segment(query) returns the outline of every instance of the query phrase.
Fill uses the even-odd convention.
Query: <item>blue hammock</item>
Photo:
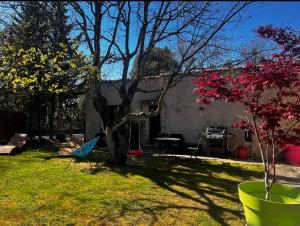
[[[97,137],[84,144],[83,145],[72,152],[71,155],[72,157],[77,158],[87,158],[92,153],[93,149],[97,143],[100,137]],[[68,168],[73,159],[74,158],[72,158],[69,163],[66,169]],[[90,165],[91,167],[91,162]]]

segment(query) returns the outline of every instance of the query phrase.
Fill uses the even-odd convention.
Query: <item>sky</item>
[[[242,14],[242,18],[240,22],[233,27],[229,27],[228,34],[230,38],[228,44],[237,48],[244,44],[245,44],[256,39],[257,37],[253,30],[260,26],[267,25],[272,25],[278,27],[289,27],[291,28],[300,34],[300,2],[279,1],[269,2],[264,2],[255,2],[248,6]],[[105,74],[109,74],[112,79],[117,79],[120,75],[121,69],[121,65],[108,65],[103,68]],[[133,34],[132,40],[136,39]],[[135,44],[135,41],[131,42]],[[133,60],[131,64],[132,67]]]
[[[256,2],[249,6],[246,10],[245,17],[238,27],[232,32],[235,37],[235,42],[240,43],[246,42],[250,40],[255,38],[254,29],[260,26],[272,24],[272,25],[280,27],[290,27],[296,31],[300,33],[300,14],[299,16],[300,8],[300,2],[281,1],[283,2]]]

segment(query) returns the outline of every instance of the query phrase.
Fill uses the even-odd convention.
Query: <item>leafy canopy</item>
[[[54,93],[58,94],[63,92],[67,92],[73,88],[72,85],[71,80],[66,78],[74,77],[81,73],[82,57],[67,59],[67,47],[63,44],[60,45],[61,48],[55,51],[33,47],[27,49],[19,48],[7,42],[0,47],[1,56],[0,57],[0,79],[6,89],[15,92],[25,91],[31,94],[42,93]],[[80,77],[76,78],[80,80]]]

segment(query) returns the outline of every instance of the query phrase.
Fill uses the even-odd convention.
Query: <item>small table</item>
[[[157,141],[159,142],[157,143],[164,145],[166,148],[168,152],[169,150],[171,145],[173,144],[177,144],[180,140],[179,138],[169,137],[159,137],[154,139]]]

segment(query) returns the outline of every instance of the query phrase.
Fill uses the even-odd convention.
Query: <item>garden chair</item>
[[[169,137],[169,134],[165,133],[159,132],[157,137],[159,138],[162,137]],[[158,143],[158,147],[160,151],[162,151],[160,150],[167,148],[161,143],[163,142],[159,142],[155,141]]]
[[[80,138],[80,137],[73,135],[72,135],[69,142],[66,144],[57,143],[56,146],[58,146],[60,148],[58,152],[58,156],[64,157],[65,156],[71,156],[71,153],[76,149],[80,147],[83,143],[83,139]]]
[[[186,150],[190,152],[190,158],[192,158],[192,156],[195,156],[200,153],[201,149],[201,142],[202,138],[200,134],[200,136],[197,144],[197,146],[189,146],[185,149],[188,149]]]
[[[175,138],[177,138],[181,140],[178,142],[171,143],[171,148],[173,148],[176,153],[179,154],[183,153],[185,150],[185,140],[182,134],[170,134],[170,137]]]
[[[16,134],[14,136],[10,138],[9,143],[8,141],[7,145],[0,146],[0,154],[12,154],[15,150],[19,150],[23,148],[23,147],[26,143],[27,139],[27,134],[14,133]]]
[[[69,163],[66,168],[67,170],[73,160],[75,163],[77,159],[85,159],[89,160],[89,156],[90,158],[92,154],[92,152],[99,139],[99,137],[97,137],[84,144],[83,145],[71,152],[71,157],[72,157]],[[91,169],[92,169],[91,162],[89,161]]]

